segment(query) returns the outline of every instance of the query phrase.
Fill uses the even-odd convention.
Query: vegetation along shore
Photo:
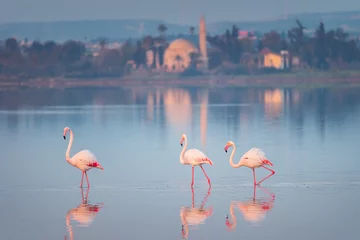
[[[328,84],[349,83],[354,84],[360,81],[360,43],[357,37],[351,36],[342,29],[326,30],[324,22],[320,22],[314,33],[308,33],[305,26],[297,19],[293,27],[286,32],[271,31],[263,34],[241,29],[234,25],[231,29],[226,29],[223,34],[212,36],[206,33],[205,21],[202,17],[197,35],[195,27],[190,27],[189,34],[178,37],[166,35],[167,28],[163,23],[158,26],[159,36],[145,36],[139,39],[130,39],[116,44],[107,38],[100,38],[96,44],[72,40],[64,42],[48,41],[44,42],[10,38],[0,41],[0,87],[4,88],[21,86],[28,87],[110,86],[128,86],[145,84],[194,85],[264,85],[270,86],[275,85]]]

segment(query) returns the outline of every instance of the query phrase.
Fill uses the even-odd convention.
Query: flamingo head
[[[224,148],[225,152],[227,152],[229,147],[233,146],[234,144],[234,142],[230,141],[228,141]]]
[[[69,127],[65,127],[64,129],[63,136],[64,140],[66,140],[66,135],[69,130],[70,132],[70,128]]]
[[[182,134],[180,142],[180,145],[183,146],[183,143],[186,138],[186,135],[184,134]]]
[[[228,216],[226,216],[226,222],[225,223],[227,227],[228,231],[230,231],[234,230],[234,223],[233,223],[230,221]]]

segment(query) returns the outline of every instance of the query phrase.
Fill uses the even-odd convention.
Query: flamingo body
[[[190,149],[186,151],[187,145],[188,144],[186,135],[184,134],[183,133],[180,142],[180,143],[182,147],[185,140],[185,144],[180,154],[180,163],[184,165],[191,165],[192,167],[192,180],[191,187],[193,187],[194,181],[194,167],[199,165],[208,181],[208,184],[211,185],[211,184],[210,180],[205,171],[202,165],[204,164],[208,164],[212,165],[213,163],[204,153],[197,149]]]
[[[239,162],[236,164],[233,163],[233,160],[236,149],[235,143],[229,140],[224,149],[226,153],[228,149],[228,148],[232,146],[233,148],[229,161],[231,166],[234,168],[238,168],[242,166],[244,166],[252,169],[253,173],[254,183],[254,185],[258,185],[266,179],[270,177],[275,174],[275,171],[266,167],[265,165],[273,166],[273,165],[266,157],[264,152],[259,148],[252,148],[241,157]],[[255,168],[260,168],[258,167],[262,167],[266,169],[272,173],[266,177],[257,183],[256,184]]]
[[[65,156],[67,162],[71,165],[75,167],[76,167],[82,171],[82,177],[80,187],[84,186],[83,185],[83,178],[85,174],[87,182],[88,187],[90,187],[89,181],[88,180],[87,171],[88,171],[93,168],[98,168],[102,170],[104,170],[105,169],[101,166],[96,157],[93,153],[88,150],[83,150],[77,153],[72,157],[70,157],[70,151],[72,146],[73,140],[73,134],[72,130],[68,127],[65,127],[64,130],[63,137],[66,141],[66,136],[67,132],[70,132],[70,138],[67,150]]]
[[[241,162],[243,166],[245,166],[249,168],[258,168],[265,164],[266,165],[274,166],[273,165],[268,159],[267,161],[267,159],[264,152],[259,148],[252,148],[241,157],[240,162]]]
[[[212,165],[213,164],[212,162],[204,153],[197,149],[190,149],[186,151],[184,155],[184,160],[185,160],[183,164],[185,165],[200,166],[204,164],[208,164]]]
[[[88,150],[82,150],[74,155],[71,159],[74,164],[73,166],[77,167],[78,168],[82,171],[84,172],[89,170],[93,168],[98,168],[102,169],[102,168],[98,162],[95,155],[90,151]]]

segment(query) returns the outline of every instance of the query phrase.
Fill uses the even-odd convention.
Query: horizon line
[[[9,24],[41,24],[75,22],[87,22],[108,21],[155,21],[174,25],[185,26],[191,26],[194,24],[186,24],[176,23],[162,19],[154,18],[104,18],[90,19],[84,18],[82,19],[74,19],[52,20],[37,20],[31,21],[33,20],[25,21],[0,21],[0,25]],[[270,18],[258,20],[225,20],[227,19],[212,21],[206,21],[208,24],[223,23],[231,22],[244,23],[248,23],[263,22],[272,21],[285,20],[292,17],[296,17],[304,15],[311,15],[320,14],[325,15],[337,13],[359,13],[360,15],[360,10],[340,10],[338,11],[313,11],[315,12],[310,11],[295,13],[287,14],[285,19],[282,15]],[[206,16],[204,13],[205,19],[206,20]],[[198,19],[200,20],[201,15]]]

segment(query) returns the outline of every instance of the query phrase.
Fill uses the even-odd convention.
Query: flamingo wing
[[[266,164],[272,166],[274,165],[269,161],[265,155],[265,153],[259,148],[252,148],[241,157],[241,160],[246,161],[250,161],[258,164],[255,165],[259,165]]]
[[[186,154],[184,155],[188,162],[196,165],[205,163],[209,163],[211,165],[214,163],[202,152],[197,149],[190,149],[184,153]]]
[[[96,157],[91,151],[87,150],[82,150],[74,155],[74,156],[71,158],[75,160],[79,167],[80,166],[81,166],[85,168],[96,167],[98,164],[97,158]]]

